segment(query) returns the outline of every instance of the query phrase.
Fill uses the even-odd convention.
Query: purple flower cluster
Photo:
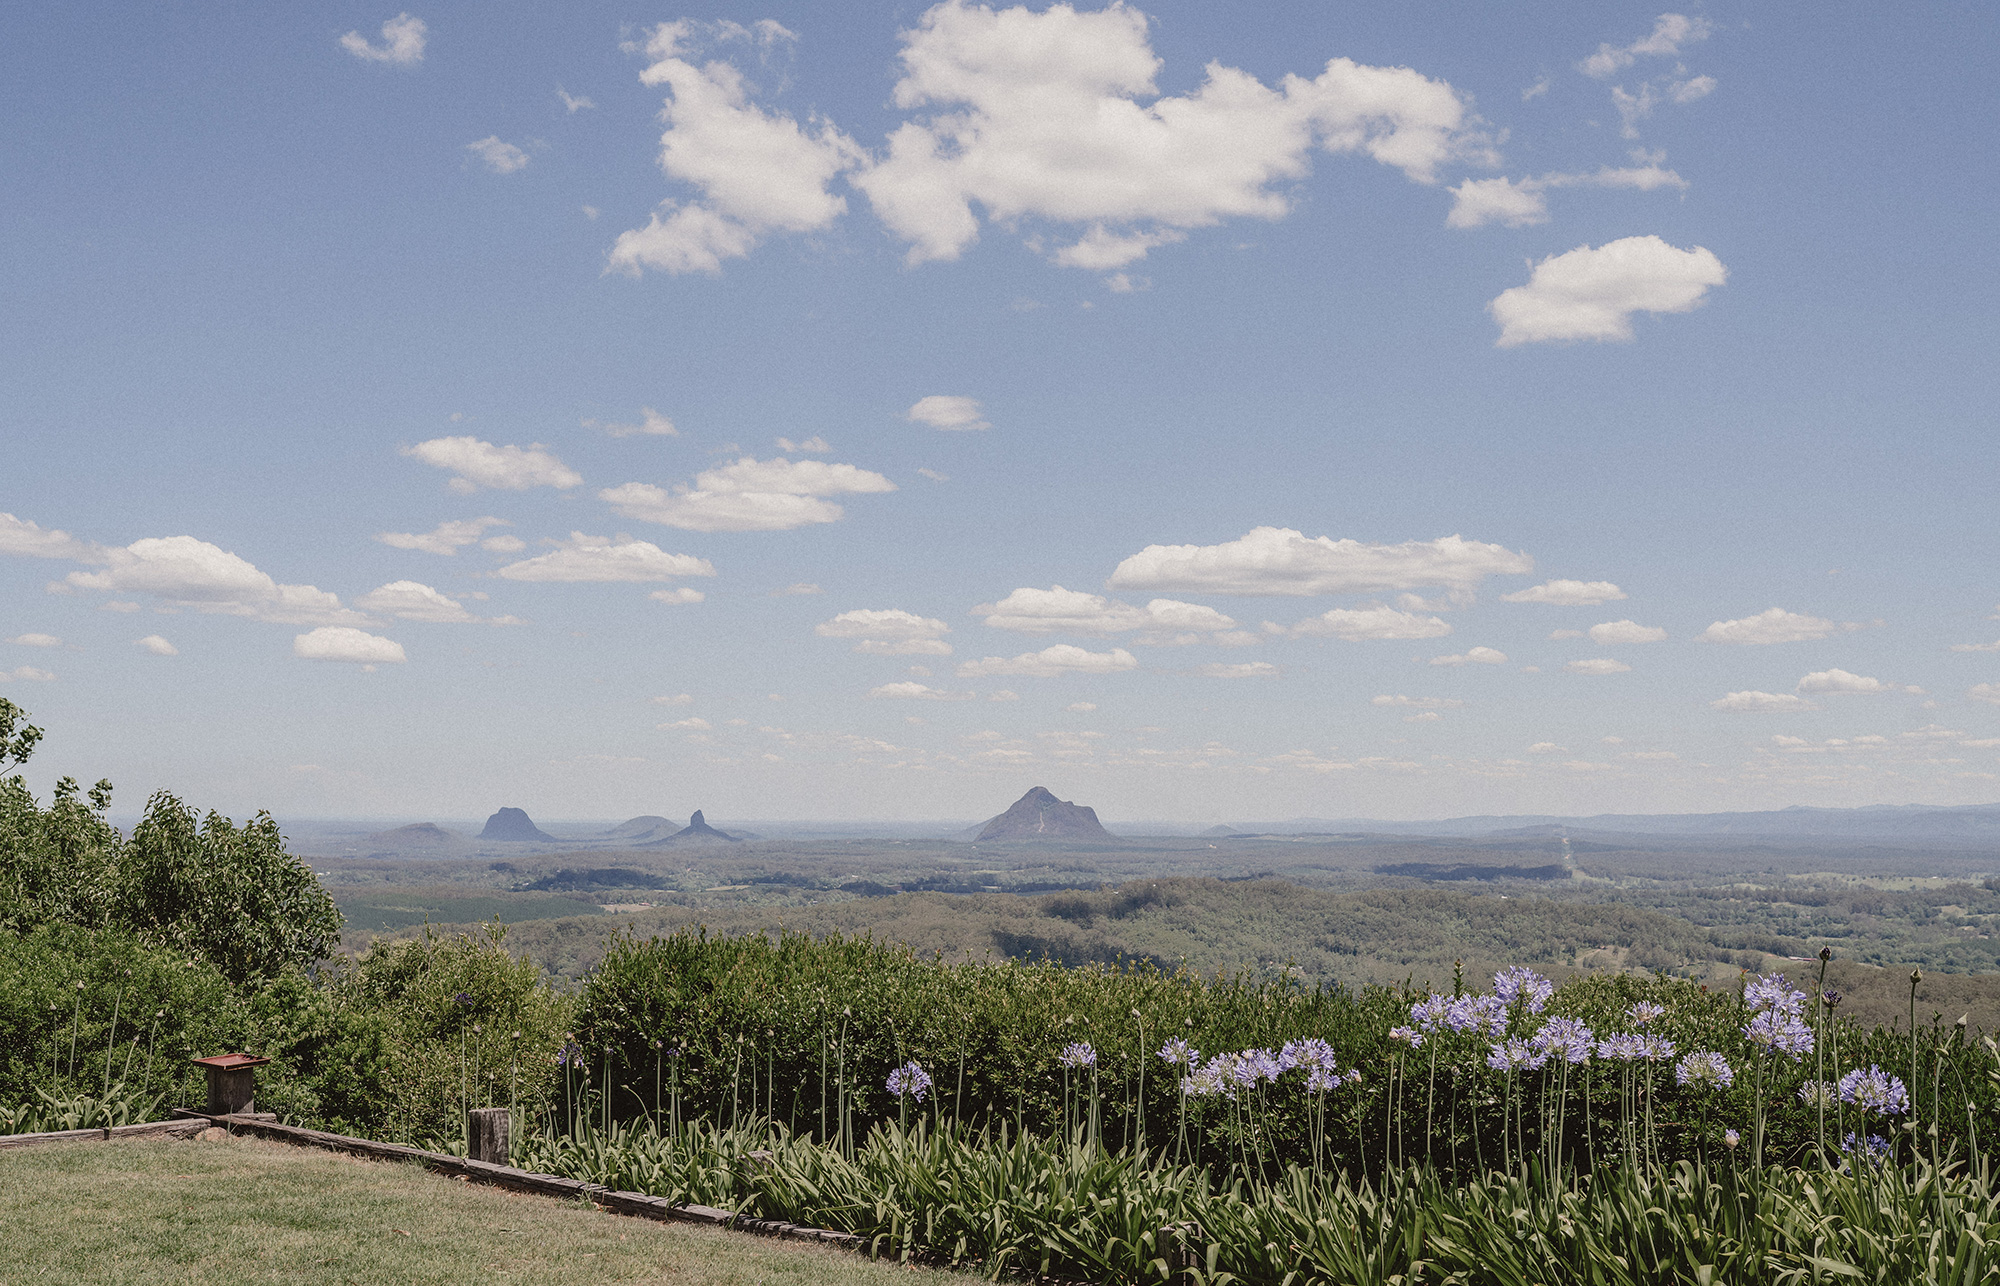
[[[888,1091],[899,1096],[910,1095],[919,1103],[923,1102],[933,1085],[932,1078],[916,1061],[912,1060],[890,1072],[885,1083]]]
[[[1312,1092],[1322,1092],[1361,1080],[1358,1069],[1340,1073],[1332,1046],[1317,1037],[1287,1043],[1281,1050],[1251,1049],[1219,1054],[1201,1063],[1199,1051],[1188,1049],[1188,1074],[1181,1079],[1181,1093],[1192,1098],[1214,1095],[1235,1099],[1238,1089],[1253,1089],[1264,1082],[1276,1083],[1285,1072],[1301,1068],[1307,1072],[1306,1088]]]
[[[1906,1087],[1899,1078],[1886,1074],[1877,1066],[1872,1066],[1865,1072],[1859,1069],[1852,1070],[1842,1077],[1838,1084],[1839,1098],[1868,1114],[1899,1115],[1909,1111],[1909,1098]]]
[[[1200,1051],[1184,1039],[1177,1037],[1167,1040],[1158,1052],[1159,1057],[1171,1065],[1180,1066],[1191,1066],[1200,1061]]]
[[[1594,1035],[1589,1027],[1577,1019],[1560,1017],[1550,1019],[1532,1036],[1531,1042],[1544,1061],[1554,1058],[1573,1065],[1584,1064],[1591,1056],[1594,1043]]]
[[[1392,1027],[1388,1034],[1390,1039],[1405,1043],[1413,1050],[1421,1047],[1424,1042],[1425,1037],[1423,1033],[1407,1026]]]
[[[1495,1039],[1505,1036],[1509,1021],[1509,1005],[1498,996],[1468,996],[1457,997],[1448,1003],[1445,1022],[1453,1031],[1461,1034],[1482,1032]]]
[[[1892,1153],[1892,1145],[1887,1138],[1879,1135],[1863,1136],[1856,1132],[1848,1132],[1841,1143],[1842,1150],[1850,1156],[1865,1159],[1873,1164],[1878,1164]]]
[[[1642,1001],[1629,1006],[1626,1012],[1627,1020],[1637,1027],[1643,1028],[1664,1015],[1667,1011],[1658,1004]]]
[[[1095,1067],[1099,1055],[1089,1042],[1080,1041],[1070,1043],[1063,1048],[1059,1056],[1059,1060],[1063,1066],[1071,1068]]]
[[[1523,966],[1514,966],[1502,970],[1494,976],[1494,990],[1499,1000],[1508,1008],[1520,1003],[1524,1004],[1530,1013],[1539,1014],[1544,1010],[1553,994],[1554,984],[1547,978]]]
[[[1492,1044],[1487,1060],[1488,1066],[1496,1070],[1511,1072],[1541,1068],[1546,1062],[1549,1054],[1538,1050],[1528,1041],[1517,1038],[1511,1038],[1501,1043]]]
[[[1758,977],[1745,987],[1744,1000],[1756,1012],[1743,1029],[1744,1036],[1754,1044],[1798,1058],[1814,1049],[1814,1037],[1800,1015],[1806,994],[1792,988],[1781,973]]]
[[[1687,1054],[1675,1067],[1676,1083],[1684,1087],[1692,1085],[1700,1087],[1727,1088],[1733,1085],[1734,1073],[1728,1061],[1719,1053],[1706,1051]]]
[[[1412,1025],[1419,1033],[1434,1034],[1441,1030],[1446,1023],[1452,1002],[1449,998],[1434,993],[1412,1005],[1410,1012]]]

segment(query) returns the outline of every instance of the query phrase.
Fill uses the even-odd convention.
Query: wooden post
[[[268,1063],[269,1059],[236,1053],[192,1060],[205,1069],[207,1080],[206,1112],[213,1115],[254,1113],[255,1068]]]
[[[506,1108],[471,1109],[468,1113],[467,1127],[468,1155],[470,1159],[503,1166],[511,1164],[510,1110]]]

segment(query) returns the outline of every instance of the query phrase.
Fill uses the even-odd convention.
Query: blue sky
[[[1039,782],[1115,821],[1978,802],[2000,797],[2000,586],[1993,515],[1993,15],[1981,6],[1220,5],[669,8],[420,5],[58,9],[22,14],[0,54],[0,298],[0,689],[52,731],[29,777],[110,775],[126,808],[157,787],[239,814],[456,818],[516,804],[541,817],[980,817]]]

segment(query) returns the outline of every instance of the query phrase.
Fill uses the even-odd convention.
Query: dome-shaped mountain
[[[1001,840],[1113,840],[1117,839],[1101,825],[1093,808],[1059,800],[1046,788],[1038,786],[1031,789],[1005,812],[988,821],[976,837],[976,841]]]
[[[503,807],[489,818],[478,838],[482,840],[517,842],[555,842],[553,838],[536,827],[525,811],[517,808]]]
[[[718,841],[737,842],[743,837],[729,834],[708,825],[701,810],[696,810],[692,815],[688,826],[664,838],[650,841],[645,846],[650,846],[697,841]]]

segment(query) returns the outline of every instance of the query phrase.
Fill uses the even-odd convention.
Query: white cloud
[[[503,175],[515,173],[527,167],[530,159],[527,153],[518,146],[501,140],[494,134],[485,138],[466,144],[466,150],[473,152],[492,173]]]
[[[978,605],[971,610],[992,628],[1039,635],[1063,632],[1101,637],[1134,631],[1147,631],[1139,641],[1160,644],[1201,641],[1203,637],[1234,631],[1238,625],[1233,619],[1209,607],[1166,599],[1154,599],[1142,608],[1057,585],[1049,589],[1018,588],[998,602]]]
[[[1012,658],[989,657],[960,664],[956,672],[960,678],[1012,675],[1031,677],[1056,677],[1068,674],[1107,674],[1135,669],[1138,663],[1135,657],[1123,648],[1115,648],[1108,652],[1094,653],[1073,645],[1058,644],[1037,652],[1025,653]]]
[[[1462,654],[1431,657],[1428,664],[1435,666],[1463,666],[1469,664],[1481,664],[1494,665],[1506,663],[1509,659],[1505,653],[1489,647],[1477,646]]]
[[[1670,188],[1684,191],[1689,185],[1675,171],[1650,163],[1631,167],[1603,167],[1592,173],[1554,173],[1516,180],[1501,177],[1463,180],[1451,189],[1454,200],[1445,225],[1457,229],[1473,229],[1497,222],[1513,228],[1541,224],[1548,220],[1546,192],[1553,189],[1591,187],[1648,191]]]
[[[406,662],[405,650],[398,642],[351,627],[326,626],[295,636],[293,650],[295,656],[303,659],[371,665]]]
[[[1010,690],[998,689],[989,694],[988,700],[992,702],[1008,702],[1020,700],[1018,694]]]
[[[152,634],[137,640],[135,645],[156,656],[171,657],[179,655],[178,649],[163,637],[157,634]]]
[[[63,645],[59,637],[42,633],[24,633],[6,640],[9,644],[41,648],[57,648]]]
[[[1628,597],[1616,584],[1604,581],[1582,581],[1566,579],[1556,579],[1525,589],[1501,595],[1501,601],[1516,603],[1534,603],[1561,606],[1596,606],[1608,601],[1624,600]]]
[[[1087,713],[1094,712],[1099,707],[1093,702],[1074,702],[1065,707],[1066,711],[1074,713]]]
[[[1616,46],[1607,42],[1600,45],[1597,51],[1578,64],[1578,70],[1595,79],[1603,80],[1630,66],[1641,56],[1674,56],[1681,52],[1682,46],[1699,42],[1707,38],[1712,29],[1708,19],[1669,13],[1659,15],[1652,33],[1625,46]]]
[[[649,542],[626,538],[615,541],[574,532],[568,541],[555,542],[557,550],[499,568],[495,575],[511,580],[534,582],[647,582],[716,575],[713,566],[707,560],[684,554],[669,554]]]
[[[2000,704],[2000,684],[1992,683],[1980,683],[1969,688],[1966,695],[1972,700],[1994,704]]]
[[[694,699],[690,693],[681,693],[673,696],[657,696],[650,699],[651,703],[670,706],[687,706],[692,704]]]
[[[1546,94],[1551,86],[1551,81],[1549,77],[1543,76],[1533,85],[1521,92],[1522,101],[1530,101]]]
[[[706,596],[703,592],[687,587],[679,587],[669,590],[658,590],[650,592],[647,597],[651,600],[672,605],[686,605],[697,604],[705,601]]]
[[[823,436],[815,436],[798,443],[782,436],[775,441],[781,450],[794,454],[821,454],[828,453],[833,449]]]
[[[494,618],[478,616],[468,611],[462,603],[429,586],[410,580],[400,580],[383,585],[356,600],[356,606],[367,611],[406,620],[430,623],[468,623],[501,625],[520,624],[519,619],[509,616]]]
[[[1901,690],[1898,685],[1884,683],[1876,678],[1857,675],[1841,669],[1835,668],[1806,674],[1798,683],[1795,689],[1800,693],[1823,694],[1839,693],[1850,694],[1871,694]]]
[[[1299,622],[1289,628],[1266,626],[1294,637],[1335,637],[1347,641],[1411,640],[1440,637],[1451,633],[1451,626],[1436,616],[1425,617],[1385,606],[1378,605],[1359,609],[1334,609]]]
[[[482,550],[498,554],[509,554],[518,553],[527,548],[526,542],[518,537],[507,535],[502,535],[487,538],[479,542]]]
[[[2000,651],[2000,639],[1988,644],[1959,644],[1951,645],[1948,650],[1955,652],[1993,652]]]
[[[935,689],[917,681],[899,681],[879,686],[870,690],[869,697],[876,699],[907,699],[952,701],[974,699],[975,693]]]
[[[824,592],[820,586],[814,583],[806,582],[797,582],[770,592],[770,596],[776,597],[783,596],[804,596],[817,595]]]
[[[598,496],[624,517],[694,531],[768,531],[836,521],[845,513],[840,505],[821,498],[831,494],[892,492],[898,488],[884,476],[849,464],[779,458],[761,462],[745,455],[734,463],[697,473],[693,486],[678,485],[671,491],[637,481],[601,491]]]
[[[1664,628],[1643,626],[1627,619],[1603,623],[1591,626],[1587,633],[1591,640],[1601,645],[1649,643],[1666,639],[1669,633]]]
[[[451,556],[458,548],[478,542],[483,532],[489,527],[511,525],[496,517],[487,516],[474,519],[442,522],[433,532],[419,534],[386,532],[377,534],[375,540],[395,548]]]
[[[541,485],[565,490],[584,481],[539,443],[525,448],[513,445],[497,446],[469,435],[433,439],[401,450],[403,454],[454,474],[451,484],[453,490],[466,494],[481,487],[502,490],[524,490]]]
[[[1544,741],[1532,744],[1527,749],[1527,753],[1534,754],[1550,754],[1566,752],[1566,747],[1556,743]]]
[[[590,419],[582,421],[583,427],[599,429],[614,438],[634,436],[679,436],[679,431],[670,419],[648,406],[641,408],[641,415],[638,423],[606,422]]]
[[[1307,595],[1378,592],[1437,586],[1468,595],[1486,575],[1532,572],[1533,558],[1498,545],[1469,541],[1455,535],[1433,540],[1388,544],[1324,537],[1307,539],[1297,530],[1259,526],[1240,538],[1217,545],[1151,545],[1117,565],[1108,583],[1113,589],[1170,590],[1236,595]]]
[[[657,725],[659,730],[673,730],[677,729],[698,732],[703,732],[712,730],[713,725],[707,720],[697,716]]]
[[[109,551],[92,543],[79,540],[62,531],[42,528],[30,520],[20,519],[9,513],[0,513],[0,554],[22,557],[36,557],[96,564],[107,561]]]
[[[950,629],[942,620],[926,618],[898,609],[858,609],[839,614],[815,627],[815,634],[821,637],[858,640],[853,651],[881,655],[951,655],[953,650],[942,638]]]
[[[1315,80],[1288,75],[1275,90],[1242,71],[1212,62],[1200,87],[1185,96],[1154,97],[1160,62],[1149,44],[1146,15],[1121,4],[1086,13],[1061,4],[1035,14],[1023,6],[1000,11],[956,2],[935,5],[904,35],[903,76],[893,91],[899,108],[932,111],[904,122],[889,136],[887,154],[853,178],[891,232],[910,243],[909,262],[955,259],[979,237],[977,206],[999,227],[1035,219],[1076,229],[1074,242],[1053,248],[1055,261],[1095,270],[1124,266],[1154,246],[1233,217],[1282,218],[1292,207],[1288,189],[1308,175],[1314,146],[1330,153],[1363,152],[1425,184],[1449,161],[1487,155],[1468,105],[1452,87],[1405,68],[1372,68],[1335,58]]]
[[[920,467],[915,471],[920,475],[934,482],[943,483],[950,481],[950,476],[942,472],[925,467]]]
[[[50,671],[31,666],[23,665],[10,670],[0,670],[0,682],[15,681],[50,682],[56,680],[56,675]]]
[[[738,68],[718,59],[699,67],[685,57],[697,32],[693,23],[682,21],[657,25],[649,34],[643,52],[654,60],[641,74],[641,83],[669,90],[661,117],[666,122],[658,162],[668,177],[690,184],[701,194],[693,204],[663,203],[646,226],[621,233],[609,255],[609,267],[635,275],[648,268],[671,273],[719,272],[722,260],[745,256],[771,233],[805,233],[829,227],[846,209],[846,199],[827,190],[834,177],[864,160],[862,150],[829,122],[817,121],[811,131],[789,116],[764,110],[750,99],[751,88]]]
[[[1718,258],[1703,246],[1683,251],[1652,235],[1623,238],[1595,248],[1586,245],[1535,263],[1528,284],[1507,289],[1489,303],[1488,311],[1501,328],[1496,346],[1506,348],[1528,343],[1571,340],[1632,340],[1634,312],[1685,313],[1701,305],[1709,288],[1723,285],[1728,273]]]
[[[574,96],[566,92],[562,87],[558,86],[556,92],[569,114],[573,114],[580,110],[589,110],[597,107],[594,101],[585,96]]]
[[[1384,707],[1407,708],[1430,711],[1437,711],[1463,708],[1466,703],[1462,700],[1456,699],[1430,697],[1416,698],[1398,694],[1399,695],[1379,695],[1371,699],[1371,706]]]
[[[1753,690],[1731,692],[1710,703],[1712,709],[1720,711],[1770,713],[1783,713],[1815,710],[1819,707],[1799,696],[1788,694],[1774,694]]]
[[[1223,663],[1210,663],[1196,667],[1192,672],[1195,676],[1230,679],[1245,678],[1278,678],[1281,672],[1275,664],[1259,661],[1235,664]]]
[[[1632,667],[1625,663],[1609,658],[1596,658],[1568,662],[1564,667],[1567,672],[1575,674],[1600,677],[1629,672]]]
[[[991,425],[984,417],[982,403],[970,397],[953,395],[931,395],[921,398],[909,408],[905,416],[908,421],[947,431],[974,431],[990,429]]]
[[[422,61],[427,41],[427,25],[406,12],[384,22],[379,30],[383,41],[380,45],[373,44],[357,31],[350,31],[339,38],[339,45],[351,54],[365,61],[405,66],[412,66]]]
[[[1713,622],[1698,638],[1705,642],[1747,645],[1766,645],[1824,639],[1840,628],[1832,621],[1774,607],[1753,616],[1733,620]]]
[[[365,624],[366,616],[342,607],[337,596],[308,585],[282,585],[241,557],[189,536],[142,539],[125,548],[102,550],[103,571],[69,573],[65,583],[77,589],[152,594],[172,607],[287,624]]]

